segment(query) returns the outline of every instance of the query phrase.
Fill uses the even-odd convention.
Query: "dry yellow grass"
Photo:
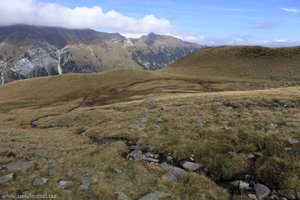
[[[300,187],[299,179],[300,165],[299,157],[288,154],[287,149],[290,139],[300,139],[299,127],[300,87],[265,89],[258,85],[247,87],[244,80],[224,79],[220,78],[213,80],[204,77],[181,75],[171,72],[150,72],[122,70],[105,72],[100,74],[66,75],[50,78],[41,78],[16,82],[0,87],[0,153],[9,150],[15,153],[17,157],[0,156],[0,165],[15,160],[23,160],[27,153],[32,152],[39,157],[35,162],[35,167],[25,172],[16,172],[16,180],[1,186],[0,192],[6,194],[14,194],[18,191],[26,191],[32,194],[50,193],[59,195],[59,199],[114,199],[114,192],[123,191],[132,199],[137,199],[147,193],[158,190],[172,194],[172,199],[181,199],[183,195],[187,199],[198,200],[204,196],[208,199],[227,199],[229,194],[208,178],[191,173],[185,178],[173,183],[163,178],[166,173],[162,168],[141,162],[122,160],[122,154],[128,151],[127,146],[121,141],[102,146],[97,146],[90,143],[89,136],[100,138],[107,136],[117,136],[140,142],[144,149],[149,145],[154,146],[156,152],[168,154],[185,161],[193,153],[197,162],[203,163],[210,172],[215,180],[234,180],[245,174],[253,174],[259,181],[268,184],[277,180],[275,185],[269,186],[275,189],[282,188],[299,191]],[[54,176],[49,177],[49,182],[43,186],[33,186],[32,182],[38,177],[49,176],[49,169],[55,170]],[[92,176],[92,183],[87,191],[78,190],[82,176]],[[59,180],[72,180],[74,184],[68,193],[56,187]],[[256,152],[263,154],[254,170],[247,156]],[[267,172],[276,170],[282,178],[274,180]],[[280,171],[281,163],[291,167],[284,171]],[[39,126],[33,130],[30,124],[34,120]],[[87,136],[79,136],[77,130],[84,130]],[[231,83],[238,83],[236,88],[226,87]],[[277,124],[277,128],[269,128],[269,124]],[[70,168],[74,172],[72,176],[67,175]],[[0,176],[9,172],[1,169]],[[59,160],[56,164],[50,163],[52,160]],[[273,169],[274,163],[280,168]],[[243,91],[224,91],[226,90],[245,90]],[[244,196],[239,198],[248,199]]]

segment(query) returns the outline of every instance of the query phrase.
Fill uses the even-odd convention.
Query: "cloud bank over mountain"
[[[11,0],[7,1],[2,1],[0,5],[0,25],[5,25],[22,24],[44,26],[57,26],[67,28],[81,28],[104,29],[113,29],[133,33],[152,32],[163,33],[170,32],[172,28],[170,22],[166,19],[160,19],[151,14],[147,15],[140,19],[126,16],[118,12],[113,10],[106,12],[105,13],[101,7],[80,7],[70,8],[62,5],[51,3],[43,3],[33,0]]]
[[[245,30],[226,32],[227,26],[223,27],[222,31],[222,35],[209,33],[210,28],[211,30],[220,28],[215,22],[210,20],[209,23],[203,23],[202,20],[206,21],[210,18],[191,18],[190,21],[184,21],[184,24],[178,24],[178,18],[170,18],[169,14],[162,17],[153,10],[141,11],[139,17],[130,14],[132,10],[124,14],[124,10],[120,12],[120,6],[115,6],[105,10],[101,6],[83,6],[73,3],[67,6],[62,4],[50,2],[49,0],[9,0],[7,1],[1,1],[0,8],[0,26],[14,25],[19,24],[42,26],[59,27],[77,29],[83,29],[87,28],[107,32],[118,32],[127,37],[132,38],[137,38],[152,32],[160,34],[174,36],[188,42],[194,42],[206,45],[253,45],[276,46],[292,46],[299,45],[300,41],[292,40],[287,36],[274,36],[274,38],[259,38],[255,34],[263,34],[264,31],[274,31],[280,28],[281,22],[263,19],[259,20],[253,19],[253,13],[259,15],[260,11],[258,8],[218,7],[207,7],[199,8],[204,13],[208,11],[208,13],[215,12],[221,16],[225,14],[226,17],[230,13],[234,15],[241,12],[251,13],[249,17],[251,25],[238,22],[245,27],[249,26],[245,37]],[[285,7],[277,8],[276,9],[284,13],[291,14],[296,16],[300,11],[295,8]],[[185,29],[185,24],[195,24],[190,30]],[[176,5],[176,3],[170,3],[164,6]],[[188,14],[183,12],[182,18]],[[135,5],[137,1],[132,1]],[[195,19],[200,20],[195,23]],[[188,12],[192,12],[189,8]]]

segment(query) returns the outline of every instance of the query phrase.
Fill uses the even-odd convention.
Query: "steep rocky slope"
[[[0,27],[0,75],[2,84],[10,81],[32,77],[54,75],[71,72],[76,73],[96,72],[119,68],[128,68],[152,70],[159,69],[164,67],[178,59],[191,53],[202,47],[200,45],[184,42],[173,37],[156,35],[152,33],[139,39],[128,39],[117,33],[103,33],[88,29],[82,30],[73,30],[60,28],[38,27],[34,26],[16,25],[17,26]]]

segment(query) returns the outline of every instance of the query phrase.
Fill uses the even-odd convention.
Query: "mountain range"
[[[152,33],[137,39],[129,39],[117,33],[109,33],[99,32],[89,29],[75,30],[53,27],[43,27],[23,25],[14,25],[10,26],[0,27],[0,74],[2,84],[20,79],[43,76],[56,75],[66,73],[83,73],[98,72],[113,69],[125,68],[151,70],[161,69],[181,58],[202,48],[200,45],[183,41],[171,36],[159,35]]]

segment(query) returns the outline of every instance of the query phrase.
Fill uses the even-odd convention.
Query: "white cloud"
[[[299,9],[293,8],[281,8],[281,10],[288,12],[299,13],[300,11]]]
[[[169,35],[180,39],[184,41],[196,43],[200,43],[200,41],[205,37],[201,35],[197,35],[190,33],[192,34],[173,34],[169,33],[165,35]]]
[[[103,11],[101,7],[83,7],[69,8],[62,5],[50,3],[42,3],[35,0],[10,0],[6,1],[1,1],[0,8],[0,25],[24,24],[46,26],[58,26],[68,28],[81,28],[104,29],[114,29],[121,32],[138,33],[150,32],[163,33],[170,32],[172,28],[171,23],[166,19],[159,19],[151,14],[147,15],[142,18],[134,18],[123,15],[118,12],[113,10],[106,12]]]

